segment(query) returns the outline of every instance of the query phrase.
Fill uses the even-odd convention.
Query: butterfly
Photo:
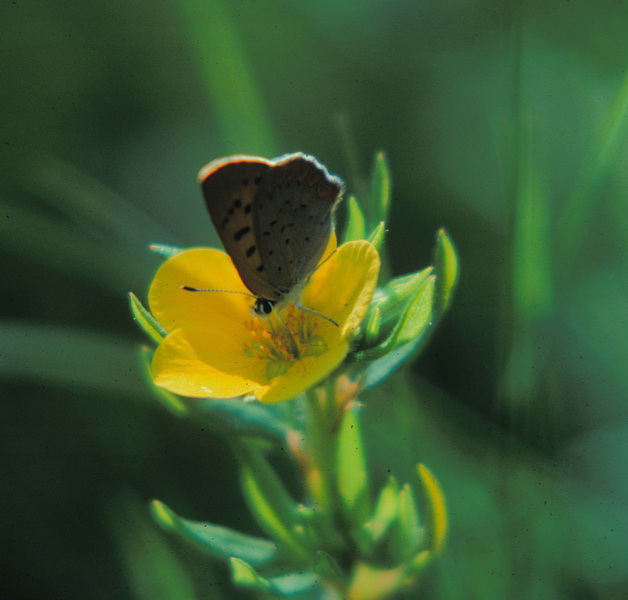
[[[269,314],[277,303],[289,296],[294,289],[306,282],[319,265],[333,230],[332,210],[343,194],[343,181],[332,174],[314,157],[301,153],[293,153],[271,160],[262,157],[239,155],[219,159],[209,163],[199,173],[198,178],[209,214],[226,251],[231,258],[244,284],[256,298],[255,311],[259,314]]]

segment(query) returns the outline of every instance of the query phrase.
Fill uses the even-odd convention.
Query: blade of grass
[[[231,4],[219,0],[188,0],[175,4],[180,10],[185,28],[187,29],[190,49],[195,55],[200,76],[208,94],[210,105],[215,113],[225,141],[242,153],[257,153],[268,156],[274,156],[278,154],[268,115],[244,46],[230,14]]]

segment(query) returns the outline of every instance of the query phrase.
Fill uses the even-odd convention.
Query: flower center
[[[295,362],[304,357],[311,356],[320,356],[327,348],[327,344],[322,336],[317,332],[319,324],[317,316],[297,308],[293,302],[281,310],[275,310],[266,317],[256,315],[246,325],[251,333],[251,340],[245,343],[244,348],[246,355],[267,361],[267,375],[269,380],[287,372]]]

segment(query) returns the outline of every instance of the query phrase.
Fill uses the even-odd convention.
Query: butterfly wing
[[[264,267],[265,276],[280,297],[287,294],[291,288],[309,277],[319,264],[333,229],[332,210],[342,191],[343,185],[339,178],[331,175],[315,158],[297,152],[275,160],[272,167],[265,172],[259,184],[253,205],[255,236],[260,259]]]
[[[238,155],[220,159],[210,163],[201,170],[198,177],[209,214],[226,251],[231,258],[244,284],[256,296],[275,301],[281,299],[275,287],[267,278],[266,267],[261,260],[257,243],[254,222],[254,207],[260,183],[271,168],[272,162],[264,158]]]

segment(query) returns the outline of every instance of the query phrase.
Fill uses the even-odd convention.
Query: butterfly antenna
[[[229,293],[240,294],[248,296],[253,298],[257,298],[252,294],[246,292],[233,290],[214,289],[210,289],[198,288],[187,286],[180,286],[182,290],[194,292],[216,292]]]
[[[320,263],[319,263],[310,276],[323,266],[337,251],[337,247]],[[308,279],[309,281],[309,276]]]
[[[303,306],[299,303],[295,302],[296,307],[301,310],[308,312],[323,318],[324,319],[328,321],[337,327],[339,327],[338,323],[332,319],[317,311],[313,309],[307,308]]]

